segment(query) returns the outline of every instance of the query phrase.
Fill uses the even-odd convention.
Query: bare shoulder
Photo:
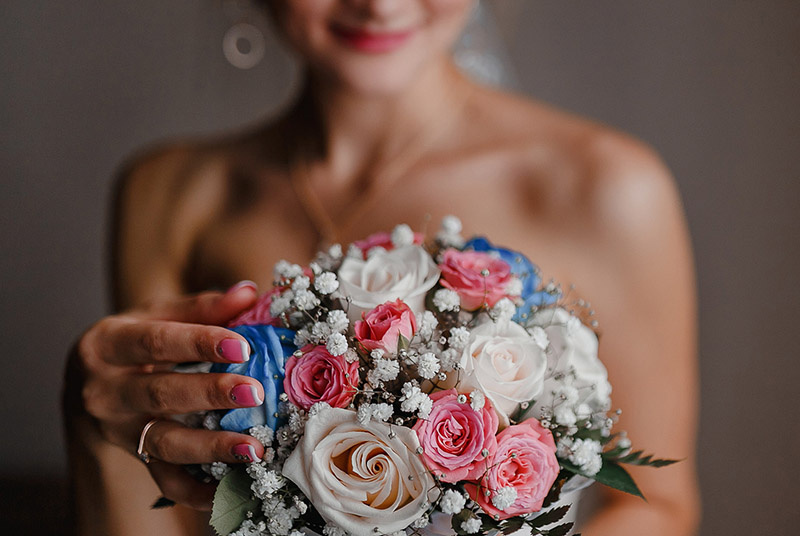
[[[638,246],[666,233],[680,231],[683,224],[682,210],[674,179],[659,155],[645,143],[617,130],[545,104],[500,93],[488,97],[494,100],[492,121],[496,124],[489,128],[503,131],[507,146],[511,148],[524,194],[521,199],[535,207],[536,211],[529,212],[534,218],[568,219],[574,231],[584,237],[619,247]]]
[[[598,238],[618,239],[626,237],[632,240],[642,239],[646,240],[681,222],[683,217],[675,181],[661,158],[653,149],[642,142],[631,137],[604,127],[594,127],[587,135],[577,158],[583,158],[584,173],[579,177],[586,192],[586,207],[592,223],[601,234]]]
[[[590,124],[576,134],[582,140],[577,143],[573,158],[581,164],[573,178],[578,196],[574,203],[581,212],[575,217],[580,223],[579,230],[599,268],[606,267],[612,276],[605,281],[609,288],[622,293],[635,293],[640,301],[658,296],[661,303],[675,303],[677,309],[686,312],[691,308],[691,295],[693,291],[693,270],[689,236],[679,193],[673,176],[658,154],[645,143],[609,128]],[[660,294],[665,291],[674,293],[669,300]]]
[[[671,457],[690,458],[693,452],[697,406],[695,282],[690,243],[675,180],[657,153],[641,141],[610,128],[538,103],[512,102],[509,126],[523,142],[516,150],[521,166],[521,198],[532,227],[544,227],[549,265],[578,286],[577,294],[590,300],[597,312],[602,338],[600,353],[614,388],[614,405],[625,409],[619,424],[637,444]],[[675,525],[691,526],[696,516],[696,480],[691,460],[657,473],[634,469],[633,473],[652,505],[673,518]],[[612,494],[610,499],[635,511],[641,507],[625,494]]]
[[[163,144],[142,150],[127,159],[118,176],[117,190],[120,201],[134,204],[142,208],[147,207],[151,213],[165,211],[173,212],[177,205],[183,205],[186,198],[194,197],[197,191],[217,187],[221,181],[223,162],[221,144],[196,141],[183,141]]]
[[[113,210],[114,226],[112,241],[112,279],[117,307],[126,307],[147,301],[162,299],[182,291],[182,274],[189,260],[196,237],[222,209],[227,189],[225,147],[221,142],[187,141],[166,144],[145,150],[128,159],[118,176]]]
[[[187,210],[193,207],[199,212],[207,212],[209,206],[222,201],[225,197],[218,195],[230,186],[231,178],[244,169],[252,170],[255,166],[270,170],[280,158],[281,125],[277,120],[264,124],[257,124],[247,129],[201,138],[174,141],[148,147],[132,155],[123,165],[118,179],[117,190],[123,197],[133,196],[149,202],[170,202],[170,212],[177,208]]]

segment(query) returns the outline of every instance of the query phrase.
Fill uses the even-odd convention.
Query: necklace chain
[[[336,221],[317,194],[311,182],[308,158],[303,153],[303,143],[289,144],[289,157],[287,161],[289,180],[296,196],[306,215],[314,227],[320,242],[329,245],[340,241],[345,233],[384,195],[419,162],[429,146],[445,133],[453,121],[460,115],[473,91],[468,87],[457,92],[457,103],[451,115],[444,121],[430,122],[429,128],[423,128],[421,134],[414,137],[393,157],[383,166],[374,171],[369,186],[359,196],[348,203],[343,211],[343,217]]]

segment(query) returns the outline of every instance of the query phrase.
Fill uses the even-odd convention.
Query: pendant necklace
[[[454,96],[457,103],[452,113],[445,120],[436,122],[429,121],[427,128],[423,128],[418,136],[413,137],[388,163],[374,171],[368,186],[345,206],[342,216],[336,221],[317,194],[311,182],[310,163],[303,153],[303,143],[295,143],[293,151],[291,143],[286,145],[289,156],[287,160],[289,180],[299,202],[317,234],[319,243],[328,246],[340,242],[342,238],[374,205],[384,195],[420,161],[426,149],[447,132],[452,124],[461,114],[472,92],[471,87],[462,89]]]

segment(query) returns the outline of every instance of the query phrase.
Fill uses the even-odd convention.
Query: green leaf
[[[509,415],[509,419],[512,424],[516,424],[524,421],[528,419],[528,413],[534,408],[535,402],[535,398],[527,402],[519,404],[514,412]]]
[[[543,508],[549,507],[552,503],[556,502],[559,498],[561,489],[567,480],[571,475],[562,469],[556,479],[556,480],[545,498],[543,502]]]
[[[482,514],[476,516],[481,520],[482,526],[481,524],[480,534],[488,534],[492,531],[500,531],[500,523],[491,516]]]
[[[645,455],[643,450],[632,452],[625,456],[614,459],[618,463],[625,463],[633,465],[638,465],[656,467],[661,467],[670,465],[678,462],[680,460],[666,459],[653,459],[653,454]]]
[[[575,523],[570,522],[558,526],[553,528],[546,532],[547,536],[566,536],[570,531]]]
[[[600,441],[602,445],[606,445],[614,441],[620,437],[621,436],[621,432],[617,432],[610,434],[607,436],[602,436],[601,440]]]
[[[598,428],[586,428],[585,424],[589,421],[585,420],[582,420],[575,423],[578,428],[578,432],[574,436],[583,439],[591,439],[599,442],[603,444],[607,441],[603,434],[602,430]]]
[[[252,481],[243,468],[228,473],[220,482],[214,497],[210,523],[218,534],[225,536],[238,529],[241,524],[247,517],[247,512],[259,512],[259,501],[253,496],[250,486]]]
[[[398,352],[402,350],[407,350],[410,346],[410,340],[403,335],[401,332],[398,336],[398,343],[397,348]]]
[[[506,535],[510,535],[517,531],[521,528],[525,521],[522,517],[513,517],[506,520],[502,523],[502,533]]]
[[[461,528],[461,524],[465,521],[469,519],[473,516],[472,512],[468,509],[464,508],[461,512],[452,516],[451,519],[451,526],[457,534],[462,536],[466,536],[467,533]]]
[[[567,513],[570,508],[570,505],[565,505],[543,513],[528,521],[528,524],[533,528],[541,527],[555,523],[563,518]]]
[[[618,461],[620,457],[624,455],[629,449],[624,447],[617,446],[605,451],[601,454],[604,460]]]
[[[598,473],[594,475],[589,475],[584,473],[576,466],[564,460],[559,460],[561,467],[567,470],[594,480],[609,487],[643,498],[645,498],[632,478],[624,468],[614,461],[604,459],[602,467]]]

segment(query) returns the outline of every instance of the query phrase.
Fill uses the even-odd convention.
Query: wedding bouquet
[[[234,536],[323,534],[327,536],[360,536],[422,534],[508,534],[527,527],[527,534],[565,535],[573,526],[563,520],[569,506],[558,503],[561,492],[579,481],[595,481],[641,496],[637,486],[619,463],[665,465],[671,462],[632,452],[626,435],[610,433],[617,413],[609,415],[611,387],[597,353],[598,337],[580,318],[595,326],[586,303],[572,302],[556,283],[543,284],[537,268],[521,253],[492,245],[486,238],[462,239],[459,219],[446,217],[433,243],[423,245],[423,236],[403,225],[352,244],[345,251],[339,244],[319,253],[307,268],[281,260],[274,268],[274,287],[228,327],[248,340],[252,351],[248,363],[214,366],[211,371],[244,374],[262,381],[266,398],[260,407],[210,412],[203,419],[204,427],[250,433],[266,447],[261,460],[236,467],[217,462],[204,468],[219,481],[210,522],[219,534]]]

